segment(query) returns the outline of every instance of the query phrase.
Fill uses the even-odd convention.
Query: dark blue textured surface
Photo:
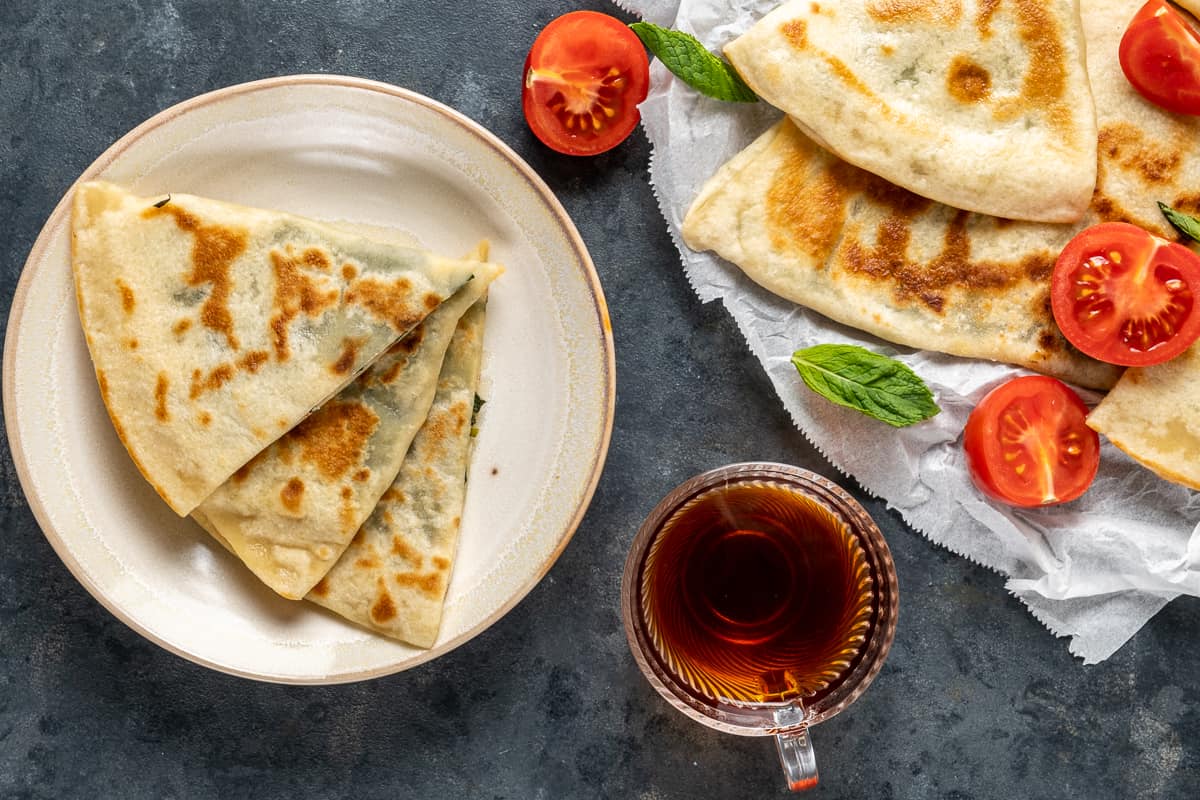
[[[357,685],[308,688],[260,684],[204,670],[146,642],[108,614],[75,582],[46,543],[22,497],[6,447],[0,462],[0,798],[476,797],[497,798],[738,798],[786,795],[770,741],[727,736],[699,727],[667,707],[643,680],[626,649],[617,603],[624,554],[639,522],[667,490],[695,472],[732,460],[779,460],[833,473],[795,430],[723,308],[700,305],[686,283],[646,181],[649,147],[640,132],[615,152],[586,161],[557,156],[536,143],[523,124],[518,99],[521,63],[537,29],[573,5],[555,0],[471,2],[66,2],[62,0],[0,0],[0,284],[4,321],[22,265],[42,223],[75,177],[118,136],[163,107],[211,89],[261,77],[300,72],[337,72],[394,82],[451,104],[491,129],[540,171],[571,213],[594,257],[611,309],[618,359],[617,417],[607,466],[589,513],[556,567],[526,599],[490,630],[449,655],[407,673]],[[1200,773],[1200,603],[1177,600],[1106,664],[1084,668],[1003,590],[1001,579],[925,542],[876,501],[863,499],[891,542],[902,588],[901,618],[891,658],[875,685],[851,710],[814,731],[824,784],[811,796],[821,798],[1194,798]]]

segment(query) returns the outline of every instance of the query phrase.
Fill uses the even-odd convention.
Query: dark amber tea
[[[713,701],[759,703],[811,697],[831,690],[856,662],[868,638],[875,609],[871,570],[863,545],[847,523],[818,502],[787,485],[766,481],[748,481],[710,488],[681,506],[665,521],[649,547],[639,572],[640,610],[660,665],[698,697]]]

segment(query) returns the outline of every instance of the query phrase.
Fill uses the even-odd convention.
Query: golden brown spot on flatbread
[[[224,384],[228,382],[240,371],[246,371],[254,375],[269,358],[269,354],[265,351],[258,350],[249,352],[233,363],[223,363],[215,368],[206,376],[198,369],[193,370],[189,394],[190,399],[194,400],[206,393],[220,389]]]
[[[1122,123],[1104,126],[1099,133],[1098,145],[1099,151],[1097,181],[1089,210],[1100,222],[1119,221],[1134,224],[1161,235],[1175,235],[1175,231],[1157,214],[1153,220],[1143,219],[1127,209],[1115,198],[1108,193],[1109,175],[1113,164],[1136,170],[1140,159],[1139,152],[1148,146],[1142,140],[1139,132]]]
[[[359,349],[365,342],[365,338],[344,338],[342,344],[342,350],[338,358],[330,368],[335,374],[344,375],[350,372],[355,366],[357,362]]]
[[[269,438],[267,432],[260,427],[255,427],[251,429],[251,433],[258,439],[265,440]]]
[[[1183,154],[1175,142],[1146,141],[1140,130],[1131,124],[1122,122],[1104,126],[1099,135],[1099,147],[1103,158],[1128,170],[1135,171],[1146,183],[1153,184],[1163,183],[1170,180],[1178,171],[1183,159]]]
[[[190,399],[196,399],[204,393],[217,390],[232,378],[235,373],[233,365],[227,363],[214,368],[207,376],[203,376],[200,370],[193,371],[189,395]]]
[[[440,556],[436,556],[432,558],[433,565],[440,570],[444,571],[450,568],[450,560]]]
[[[122,308],[126,314],[130,314],[134,311],[136,303],[133,291],[124,281],[117,279],[115,283],[121,295]]]
[[[370,469],[364,467],[356,472],[353,476],[353,480],[357,482],[364,482],[370,477],[371,473]]]
[[[425,325],[420,325],[415,328],[399,339],[389,348],[389,353],[402,353],[410,356],[419,346],[424,339],[426,331]]]
[[[193,322],[190,319],[185,318],[177,321],[172,327],[172,331],[176,336],[180,336],[190,328]]]
[[[311,318],[317,318],[338,302],[339,292],[338,288],[326,288],[327,281],[314,279],[304,268],[329,270],[329,262],[324,253],[314,248],[308,248],[298,255],[289,244],[284,251],[272,250],[270,254],[276,278],[273,305],[275,312],[269,322],[275,358],[279,361],[286,361],[290,356],[288,325],[302,313]]]
[[[307,267],[327,271],[331,268],[331,263],[328,257],[320,249],[313,247],[309,247],[304,250],[301,256],[302,263]]]
[[[821,10],[819,3],[814,2],[810,4],[810,9],[811,13],[816,14],[820,14]]]
[[[932,202],[845,162],[835,160],[815,177],[811,176],[812,164],[821,162],[826,157],[791,125],[782,128],[779,135],[786,137],[783,160],[776,172],[777,178],[767,191],[766,213],[767,224],[773,247],[778,250],[790,250],[804,256],[812,265],[823,266],[831,255],[844,227],[847,202],[850,196],[858,194],[898,215],[908,219],[926,210]]]
[[[441,304],[441,299],[437,294],[431,293],[427,293],[423,299],[424,304],[427,309],[431,311]]]
[[[387,591],[384,581],[381,577],[379,580],[379,594],[374,604],[370,610],[370,615],[373,621],[380,624],[387,622],[397,616],[397,610],[393,600]]]
[[[300,423],[289,437],[301,447],[300,459],[313,465],[329,480],[337,480],[362,460],[368,440],[379,424],[379,416],[364,403],[333,400],[327,403]]]
[[[1048,251],[1024,257],[1017,264],[970,260],[970,238],[966,229],[969,212],[959,211],[945,232],[942,249],[932,260],[915,262],[907,257],[912,232],[907,220],[894,213],[879,224],[876,246],[869,247],[856,240],[848,240],[842,250],[842,260],[846,269],[890,286],[897,301],[918,301],[939,314],[944,309],[947,291],[953,289],[992,294],[1025,281],[1040,283],[1048,281],[1057,254]]]
[[[398,573],[394,577],[397,584],[402,587],[416,589],[423,594],[433,599],[440,597],[442,589],[442,575],[438,573],[421,574],[415,573]]]
[[[801,19],[791,19],[782,24],[779,30],[787,42],[795,48],[799,50],[803,50],[808,46],[807,33],[807,24],[805,20]]]
[[[1185,193],[1176,196],[1170,203],[1171,207],[1175,209],[1194,216],[1200,214],[1200,194],[1195,194]]]
[[[1071,111],[1064,101],[1066,88],[1066,59],[1061,30],[1045,5],[1037,0],[1014,0],[1013,9],[1017,22],[1018,34],[1029,55],[1027,68],[1023,76],[1020,95],[996,104],[994,114],[999,121],[1011,121],[1030,113],[1044,113],[1050,125],[1066,136],[1074,133]]]
[[[343,265],[341,271],[343,278],[346,282],[352,281],[358,274],[358,269],[353,265],[348,263]]]
[[[321,597],[327,596],[329,592],[329,586],[327,577],[322,577],[312,589],[310,590],[311,594]]]
[[[875,0],[868,3],[866,8],[868,15],[879,22],[896,24],[931,23],[954,25],[962,18],[962,0]]]
[[[985,68],[966,56],[958,55],[952,61],[947,76],[947,89],[950,95],[960,102],[965,103],[977,103],[989,97],[991,86],[991,77],[989,71]]]
[[[212,416],[208,411],[203,411],[198,415],[198,419],[201,425],[206,427],[210,425],[212,421]]]
[[[889,44],[884,44],[879,47],[884,56],[892,56],[895,52],[895,47]]]
[[[982,39],[990,38],[992,33],[991,26],[991,20],[999,6],[1000,0],[980,0],[976,17],[976,26]]]
[[[276,441],[273,447],[276,456],[285,466],[291,466],[294,462],[294,448],[292,435],[289,433]]]
[[[354,496],[353,489],[349,486],[343,486],[341,492],[342,504],[339,510],[339,519],[342,532],[347,533],[357,530],[360,526],[361,521],[356,512],[356,506],[353,500]]]
[[[414,294],[414,287],[409,279],[402,276],[389,282],[374,276],[366,276],[353,282],[348,289],[346,295],[346,303],[360,305],[370,314],[390,325],[398,332],[407,331],[423,319],[426,315],[426,310],[420,304]]]
[[[498,467],[493,467],[491,470],[491,475],[494,475],[492,476],[498,475],[499,471]]]
[[[285,509],[297,513],[300,509],[305,489],[305,484],[300,478],[292,476],[280,491],[280,500]]]
[[[136,338],[130,338],[127,342],[128,349],[135,350],[139,347],[139,340]]]
[[[169,382],[168,377],[165,372],[158,372],[155,390],[155,417],[161,422],[167,422],[170,418],[166,403],[169,386]]]
[[[392,536],[392,543],[391,552],[395,555],[412,565],[419,568],[423,562],[423,558],[420,552],[418,551],[398,536]]]
[[[355,561],[355,566],[364,569],[375,569],[380,566],[380,562],[377,558],[371,557],[363,557],[365,558],[360,558]]]
[[[194,238],[191,256],[192,270],[184,279],[189,286],[211,285],[209,294],[201,309],[200,320],[203,325],[223,335],[232,351],[239,349],[238,339],[234,333],[233,319],[227,305],[232,286],[230,271],[233,261],[246,250],[248,232],[241,228],[202,224],[198,218],[177,205],[168,203],[160,208],[151,207],[142,212],[146,218],[164,214],[171,215],[179,228],[192,234]]]
[[[381,498],[382,501],[397,503],[401,503],[405,502],[406,498],[403,492],[393,486],[388,488],[384,493]]]
[[[834,73],[838,77],[849,87],[857,91],[869,99],[876,99],[875,95],[869,88],[842,60],[830,54],[822,54],[826,62]],[[888,117],[892,117],[891,107],[877,102],[881,111]]]
[[[238,367],[253,374],[269,359],[270,355],[267,351],[258,350],[249,352],[236,363]]]
[[[809,179],[809,166],[815,155],[811,147],[803,144],[795,128],[789,126],[779,134],[790,138],[786,158],[776,173],[778,177],[768,190],[766,198],[766,215],[773,247],[777,250],[792,250],[809,258],[815,263],[824,263],[836,243],[844,222],[845,208],[848,190],[839,184],[834,176],[824,173],[814,181]]]
[[[461,519],[459,516],[455,516],[451,521],[451,527],[457,528],[461,523]]]
[[[407,359],[400,359],[391,363],[388,367],[382,374],[377,376],[377,379],[380,384],[389,384],[395,381],[407,364]]]

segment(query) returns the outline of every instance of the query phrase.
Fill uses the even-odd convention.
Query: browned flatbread
[[[1019,222],[972,213],[927,200],[837,158],[783,120],[727,163],[703,188],[683,221],[683,239],[695,250],[714,250],[770,291],[820,312],[833,319],[903,345],[1024,366],[1089,388],[1112,387],[1122,370],[1086,357],[1069,345],[1054,322],[1049,305],[1049,279],[1059,251],[1080,229],[1105,220],[1129,221],[1170,239],[1176,235],[1157,208],[1157,200],[1194,213],[1200,206],[1200,120],[1168,114],[1144,101],[1122,75],[1116,52],[1130,9],[1114,0],[1085,0],[1081,11],[1089,53],[1088,68],[1097,105],[1099,126],[1098,184],[1085,218],[1075,225]]]
[[[486,299],[477,302],[461,318],[439,375],[437,393],[425,423],[415,437],[397,477],[337,563],[306,597],[365,627],[421,647],[432,647],[437,638],[456,550],[465,497],[470,446],[472,413],[481,364]]]
[[[201,502],[192,516],[236,554],[261,580],[284,597],[300,600],[332,567],[395,478],[417,431],[421,428],[434,401],[443,362],[461,317],[481,297],[503,268],[479,259],[474,278],[436,309],[421,324],[395,344],[339,394],[258,455]]]
[[[1082,217],[1095,187],[1097,134],[1095,112],[1084,62],[1084,45],[1076,0],[844,0],[837,2],[790,1],[776,8],[725,48],[725,54],[758,95],[790,115],[802,131],[847,161],[921,195],[955,207],[1008,218],[1072,223]]]
[[[176,513],[186,515],[235,471],[353,379],[358,372],[471,278],[478,265],[345,233],[337,228],[280,212],[245,207],[178,193],[169,198],[141,199],[112,184],[94,182],[76,188],[73,222],[73,264],[80,316],[102,396],[118,434],[141,472]]]

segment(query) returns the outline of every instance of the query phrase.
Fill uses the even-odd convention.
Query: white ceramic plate
[[[109,610],[147,638],[193,661],[239,675],[280,682],[321,683],[357,680],[399,671],[446,652],[494,623],[543,577],[579,523],[598,481],[611,431],[615,389],[613,344],[605,300],[586,249],[565,211],[534,172],[498,139],[460,114],[422,96],[385,84],[337,76],[292,76],[236,86],[191,99],[152,118],[115,143],[79,179],[105,178],[148,196],[180,191],[337,221],[398,228],[439,253],[464,254],[482,237],[491,240],[491,258],[508,267],[490,293],[483,379],[484,408],[471,467],[460,543],[439,640],[432,650],[420,650],[368,633],[313,605],[279,599],[192,522],[175,516],[141,477],[116,436],[104,409],[77,316],[69,257],[69,194],[58,205],[35,243],[15,295],[4,353],[4,410],[9,440],[24,491],[45,534],[73,574]]]

